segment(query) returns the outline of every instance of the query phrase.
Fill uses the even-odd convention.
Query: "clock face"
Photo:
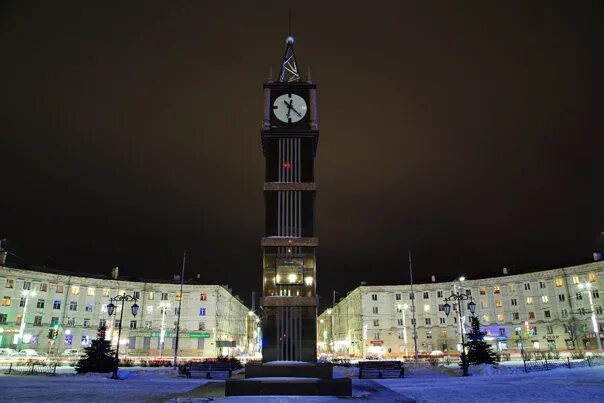
[[[276,118],[285,123],[294,123],[303,119],[307,112],[307,105],[305,100],[301,96],[290,93],[288,94],[284,94],[276,98],[273,104],[273,112]]]

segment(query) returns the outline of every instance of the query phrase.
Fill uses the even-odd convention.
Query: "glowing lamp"
[[[135,316],[137,315],[139,308],[139,306],[135,303],[134,303],[131,308],[132,312],[132,315]]]
[[[445,303],[444,306],[444,311],[447,316],[450,314],[451,309],[451,305],[449,303]]]

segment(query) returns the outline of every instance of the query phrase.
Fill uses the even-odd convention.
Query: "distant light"
[[[313,277],[309,276],[305,277],[304,281],[307,286],[312,286],[313,282]]]
[[[461,281],[461,282],[465,281],[465,277],[464,276],[460,276],[462,277],[459,277],[459,281]]]
[[[290,283],[295,283],[297,280],[297,275],[292,273],[288,275],[288,279]]]
[[[328,315],[331,315],[332,314],[332,310],[330,309],[329,309],[326,311]]]
[[[71,334],[71,330],[70,329],[66,329],[68,330],[65,330],[65,335],[70,335]]]
[[[283,168],[287,170],[291,169],[292,165],[291,162],[287,161],[283,163]]]
[[[296,41],[295,40],[293,36],[288,36],[286,39],[286,43],[291,44],[292,44]]]

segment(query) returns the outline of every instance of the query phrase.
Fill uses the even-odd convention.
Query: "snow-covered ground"
[[[426,365],[407,369],[405,379],[358,380],[356,368],[336,368],[336,376],[349,376],[353,378],[353,400],[390,402],[397,401],[444,402],[604,402],[604,366],[589,368],[559,368],[548,371],[525,373],[520,365],[507,363],[497,367],[483,366],[470,368],[472,377],[460,377],[458,368],[453,365],[446,367],[433,367]],[[119,371],[124,380],[109,380],[109,375],[91,374],[76,377],[72,368],[64,367],[59,370],[56,376],[15,376],[0,375],[0,401],[28,401],[98,402],[117,401],[140,402],[155,401],[203,402],[208,399],[186,397],[188,392],[206,383],[206,379],[187,379],[177,376],[174,370],[167,368],[125,368]],[[293,401],[316,402],[342,402],[341,398],[280,396],[262,397],[214,397],[213,401],[231,403],[254,401],[272,403]]]

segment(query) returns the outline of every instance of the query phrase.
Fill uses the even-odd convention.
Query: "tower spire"
[[[293,47],[294,41],[294,37],[290,34],[286,40],[286,48],[284,56],[282,62],[279,75],[279,82],[295,82],[300,81],[300,74],[294,51]]]

